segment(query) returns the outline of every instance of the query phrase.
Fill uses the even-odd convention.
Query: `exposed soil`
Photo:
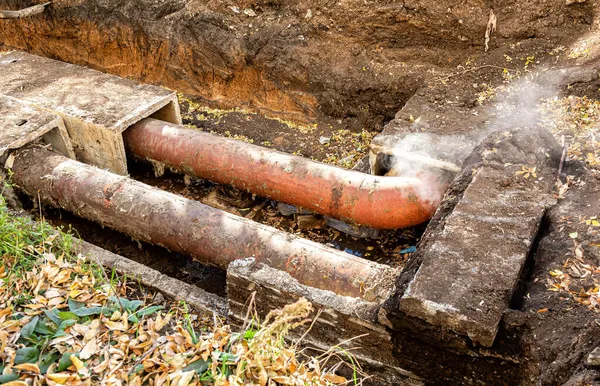
[[[590,0],[569,5],[563,0],[535,1],[441,1],[423,0],[396,2],[347,1],[335,4],[324,0],[267,2],[249,1],[144,0],[136,2],[56,0],[47,14],[28,20],[0,22],[0,49],[16,48],[174,89],[190,97],[182,100],[183,122],[196,128],[349,168],[353,167],[368,151],[368,145],[376,131],[400,137],[417,131],[450,137],[447,147],[473,143],[490,129],[504,129],[522,123],[526,116],[498,110],[507,86],[527,79],[548,85],[555,96],[600,97],[596,61],[600,54],[599,38],[591,32],[598,29],[597,4]],[[563,179],[570,187],[549,213],[523,287],[523,299],[517,299],[504,318],[498,340],[501,351],[489,355],[512,356],[522,384],[593,384],[599,375],[583,364],[588,353],[600,343],[599,313],[571,292],[548,290],[555,281],[549,271],[572,270],[566,259],[576,257],[577,245],[582,246],[584,263],[599,266],[597,231],[581,220],[600,214],[596,169],[584,158],[595,149],[596,139],[572,141],[569,132],[555,131],[558,138],[566,133],[568,145],[577,142],[582,159],[567,157]],[[397,252],[416,243],[422,229],[382,233],[378,240],[355,239],[330,229],[317,216],[309,229],[299,229],[298,215],[281,216],[275,203],[234,190],[168,173],[165,178],[155,179],[146,166],[132,167],[132,175],[141,181],[190,198],[206,201],[212,191],[211,203],[246,217],[257,207],[254,220],[390,265],[402,266],[407,258]],[[160,248],[141,246],[121,235],[50,210],[46,214],[57,223],[67,219],[85,239],[209,290],[223,295],[224,272],[213,271]],[[477,363],[432,346],[433,363],[439,359],[442,370],[465,367],[472,382]],[[547,70],[577,66],[584,70],[568,80],[543,77]],[[488,51],[483,50],[484,36],[491,8],[499,20]],[[593,283],[574,274],[572,292],[588,291]],[[516,90],[518,101],[525,106],[538,96],[530,89]],[[0,8],[15,9],[30,5],[29,0],[0,1]],[[235,111],[218,111],[207,108],[243,108]],[[436,374],[430,372],[427,382],[436,383]],[[270,119],[255,112],[296,122]],[[582,111],[576,103],[571,111]],[[578,238],[568,236],[577,230]]]
[[[3,21],[0,25],[0,41],[9,46],[151,83],[161,84],[189,95],[195,95],[219,107],[243,107],[298,120],[310,121],[316,118],[342,120],[354,127],[381,128],[425,81],[440,73],[445,73],[470,60],[479,61],[487,56],[482,48],[490,9],[498,16],[497,31],[490,41],[490,48],[506,47],[528,38],[567,46],[586,31],[594,21],[595,8],[591,1],[566,6],[564,0],[538,1],[489,1],[471,0],[466,2],[421,0],[398,2],[376,2],[350,1],[335,4],[324,0],[271,2],[267,1],[218,1],[178,0],[123,2],[112,0],[57,0],[43,16],[15,21]],[[1,8],[16,9],[31,5],[31,0],[0,1]]]
[[[600,344],[600,315],[594,307],[588,308],[584,299],[562,291],[552,292],[548,284],[554,281],[550,271],[563,270],[573,276],[570,289],[577,294],[594,288],[596,274],[583,277],[585,270],[579,272],[576,265],[573,269],[566,259],[576,259],[575,246],[580,243],[585,246],[581,263],[598,266],[598,248],[592,245],[598,242],[598,231],[580,221],[600,212],[597,184],[598,180],[585,171],[579,170],[580,175],[587,184],[574,187],[568,194],[568,199],[562,200],[548,212],[548,227],[535,255],[535,267],[524,295],[521,316],[526,319],[525,328],[529,331],[524,337],[524,345],[529,349],[533,362],[539,365],[540,383],[546,385],[558,385],[566,382],[571,377],[584,370],[583,362],[589,353]],[[580,236],[574,240],[568,235],[579,230]],[[589,384],[600,379],[597,373],[592,379],[588,379]]]
[[[229,110],[210,109],[204,106],[199,102],[180,96],[180,104],[183,123],[189,127],[213,133],[308,158],[346,168],[353,168],[363,158],[368,155],[369,145],[377,132],[364,129],[357,129],[349,130],[348,126],[340,122],[318,121],[312,124],[300,124],[278,118],[274,118],[239,109]],[[368,168],[361,171],[368,172]]]

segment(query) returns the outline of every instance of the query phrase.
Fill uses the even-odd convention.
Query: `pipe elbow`
[[[422,173],[416,177],[384,177],[368,175],[353,196],[347,217],[342,215],[344,220],[360,225],[381,229],[396,229],[412,227],[427,221],[433,216],[442,199],[447,188],[448,183],[428,173]]]

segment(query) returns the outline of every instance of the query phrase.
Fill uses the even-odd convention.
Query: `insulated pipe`
[[[125,144],[130,152],[141,158],[160,162],[176,170],[273,199],[291,204],[351,223],[382,229],[393,229],[410,227],[424,222],[431,218],[440,202],[448,184],[440,181],[435,176],[424,173],[417,177],[382,177],[340,168],[258,146],[206,133],[158,120],[147,118],[132,126],[123,133]]]
[[[371,301],[382,301],[389,295],[396,271],[390,267],[380,265],[264,225],[161,190],[131,179],[72,160],[39,147],[30,147],[14,152],[13,180],[23,190],[37,199],[37,195],[48,204],[65,209],[83,217],[127,234],[136,239],[159,245],[180,253],[189,255],[204,263],[225,269],[232,260],[254,256],[260,262],[289,273],[302,284],[331,291],[343,295],[362,298]]]

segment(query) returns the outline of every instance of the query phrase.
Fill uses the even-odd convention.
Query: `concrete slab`
[[[339,345],[341,348],[351,350],[352,354],[374,379],[370,379],[366,384],[373,385],[424,385],[424,380],[399,366],[393,354],[393,340],[389,331],[376,321],[380,303],[366,301],[362,299],[338,295],[333,292],[303,285],[287,273],[257,262],[252,257],[231,262],[227,271],[227,285],[229,317],[236,324],[243,325],[246,319],[248,300],[253,295],[256,312],[260,318],[264,318],[272,309],[281,308],[296,301],[302,297],[311,302],[315,311],[319,310],[320,314],[316,317],[308,330],[302,328],[292,331],[289,338],[298,339],[301,335],[304,346],[317,348],[320,352],[325,352],[331,347]],[[393,279],[388,285],[393,287]]]
[[[155,289],[159,291],[168,297],[178,300],[182,300],[186,302],[197,310],[203,312],[210,314],[215,313],[221,316],[226,316],[227,312],[227,307],[226,300],[214,294],[208,293],[202,289],[162,274],[158,271],[82,240],[80,240],[78,248],[82,254],[92,261],[109,269],[114,269],[119,273],[136,279],[142,284]]]
[[[561,154],[552,136],[538,136],[536,132],[516,131],[509,134],[497,134],[491,142],[490,149],[483,150],[483,161],[478,167],[465,169],[465,173],[472,175],[472,180],[460,195],[455,206],[439,220],[432,221],[434,229],[430,229],[419,246],[422,262],[400,300],[400,310],[410,316],[422,319],[432,324],[468,337],[478,344],[489,347],[493,344],[499,324],[513,294],[546,210],[552,200],[551,190],[556,174],[557,159],[549,154]],[[524,178],[519,172],[524,167],[536,168],[536,177]]]
[[[67,134],[66,129],[61,118],[57,115],[45,112],[37,108],[25,104],[11,98],[0,96],[0,158],[8,149],[16,149],[41,138],[47,143],[51,144],[55,150],[60,152],[67,157],[74,158],[73,150]]]
[[[175,93],[159,87],[141,84],[87,68],[21,52],[14,51],[0,54],[0,95],[8,96],[25,103],[59,115],[63,118],[67,130],[71,138],[78,160],[122,174],[127,174],[125,152],[121,133],[130,126],[140,120],[149,116],[174,123],[182,123]]]

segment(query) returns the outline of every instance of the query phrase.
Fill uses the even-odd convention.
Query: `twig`
[[[0,10],[0,19],[19,19],[27,17],[34,15],[39,14],[45,11],[46,7],[52,3],[52,1],[41,4],[35,5],[30,7],[15,11],[7,10]]]
[[[487,52],[489,48],[489,43],[491,36],[496,30],[497,23],[497,19],[493,11],[494,10],[490,10],[489,15],[489,17],[486,29],[485,36],[485,51]]]
[[[312,329],[314,325],[320,316],[322,312],[322,309],[319,309],[311,324],[308,328],[299,339],[295,342],[293,351],[296,351],[298,347],[301,342]]]
[[[251,210],[245,217],[247,219],[253,220],[254,218],[258,213],[261,210],[266,206],[267,202],[267,200],[264,200],[263,202],[253,207]]]
[[[560,186],[561,185],[561,181],[560,176],[562,172],[563,167],[567,152],[567,150],[565,144],[565,137],[563,134],[561,138],[562,146],[562,152],[558,170],[557,177],[557,182]]]
[[[128,373],[128,377],[135,370],[136,366],[140,364],[142,362],[150,355],[151,355],[156,348],[161,345],[160,343],[156,342],[155,342],[150,349],[141,356],[134,364],[131,368]]]

